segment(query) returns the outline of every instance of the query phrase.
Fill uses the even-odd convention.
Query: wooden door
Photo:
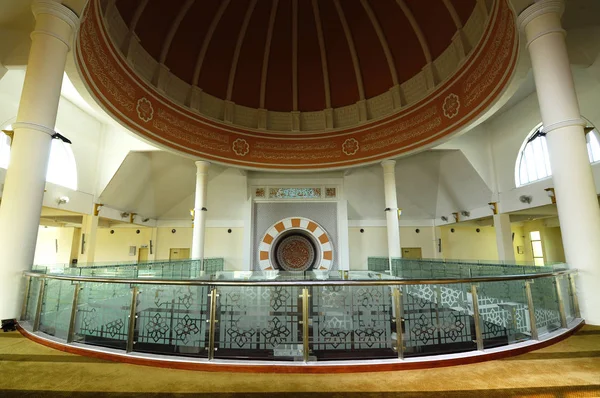
[[[421,259],[422,257],[422,250],[419,246],[419,248],[402,248],[402,257],[408,259]]]
[[[189,259],[190,257],[190,249],[188,248],[171,248],[170,251],[169,259],[172,260],[178,260]]]
[[[139,248],[138,253],[138,262],[147,262],[148,260],[148,248]]]

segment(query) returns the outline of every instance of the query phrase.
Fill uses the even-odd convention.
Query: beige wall
[[[498,260],[495,233],[494,227],[458,226],[449,226],[441,228],[443,257],[447,259],[480,260]],[[559,227],[546,227],[543,219],[511,225],[511,230],[514,235],[513,246],[516,262],[533,262],[531,242],[529,232],[534,231],[540,231],[545,262],[565,262],[561,233]],[[517,248],[519,246],[523,247],[523,253],[519,254]],[[475,232],[478,227],[480,232]],[[453,228],[455,232],[449,232]]]
[[[497,260],[498,256],[496,243],[495,228],[488,226],[464,226],[451,226],[447,227],[441,227],[441,233],[443,257],[447,259],[464,260]],[[475,229],[480,228],[479,234]],[[450,231],[454,228],[454,232]]]
[[[523,222],[523,235],[525,258],[526,261],[533,261],[532,249],[530,235],[530,231],[539,231],[541,237],[543,253],[545,262],[565,262],[565,256],[562,241],[562,237],[560,227],[546,227],[545,220],[535,220],[531,221]]]
[[[386,227],[349,227],[349,234],[350,270],[367,270],[367,265],[368,257],[385,257],[388,255],[387,238],[387,231]],[[400,227],[400,236],[401,246],[406,248],[411,247],[418,247],[422,249],[422,258],[431,258],[435,257],[434,234],[434,227]],[[421,231],[418,233],[414,232],[417,228]],[[361,228],[364,229],[364,233],[359,232]]]
[[[152,228],[136,227],[130,228],[98,228],[96,238],[95,258],[94,262],[107,262],[111,261],[120,262],[137,262],[137,250],[144,245],[149,245],[152,234]],[[136,254],[132,256],[129,255],[130,246],[136,246]],[[110,234],[110,230],[114,230],[114,234]],[[140,230],[140,234],[136,234],[136,230]]]
[[[513,248],[515,255],[515,261],[520,262],[533,261],[527,257],[525,250],[526,243],[525,239],[523,226],[518,224],[512,224],[511,228],[514,235],[513,244]],[[523,248],[523,252],[518,254],[518,248],[519,246]]]
[[[227,232],[229,228],[221,228],[214,227],[210,228],[206,228],[205,247],[205,257],[215,257],[224,258],[224,269],[229,270],[244,270],[242,262],[243,254],[243,228],[231,228],[232,233]],[[176,227],[157,228],[156,256],[156,260],[163,260],[169,258],[169,253],[171,248],[191,248],[192,238],[192,228]],[[172,233],[174,228],[176,232]]]

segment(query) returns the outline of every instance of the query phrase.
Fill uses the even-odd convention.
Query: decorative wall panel
[[[254,202],[253,245],[253,262],[252,269],[257,271],[262,269],[260,255],[260,245],[270,228],[282,220],[290,218],[290,227],[292,217],[313,220],[327,233],[331,249],[327,249],[335,253],[338,247],[337,212],[337,202],[309,202],[300,201],[296,202]],[[329,270],[335,270],[340,269],[335,256],[331,256]]]

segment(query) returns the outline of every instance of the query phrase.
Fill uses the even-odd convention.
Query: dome
[[[260,169],[328,169],[368,163],[425,148],[472,122],[498,98],[513,72],[518,44],[513,14],[507,1],[445,0],[235,0],[108,1],[91,0],[87,8],[77,41],[77,62],[83,78],[94,98],[113,116],[132,131],[160,145],[197,157],[222,163]]]

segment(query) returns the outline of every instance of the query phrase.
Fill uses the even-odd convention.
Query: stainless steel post
[[[571,293],[573,300],[573,305],[576,318],[581,318],[580,310],[579,306],[577,293],[575,280],[575,276],[574,274],[570,274],[568,275],[570,282],[571,289]]]
[[[557,297],[558,302],[561,325],[562,328],[567,328],[567,323],[564,302],[564,298],[562,294],[561,287],[561,281],[562,277],[558,276],[556,277],[555,278],[555,285]]]
[[[25,320],[26,317],[27,307],[29,299],[30,284],[32,283],[31,277],[30,276],[26,276],[25,289],[23,302],[21,311],[20,320]]]
[[[302,288],[302,325],[303,349],[303,358],[304,362],[308,362],[309,358],[309,296],[309,292],[308,288]]]
[[[478,300],[477,285],[472,283],[471,289],[473,308],[473,316],[475,325],[476,341],[475,339],[476,345],[478,350],[482,351],[484,349],[482,333],[481,326],[481,321],[479,311]]]
[[[74,292],[73,296],[69,327],[67,338],[67,343],[71,343],[74,341],[75,333],[75,327],[77,312],[78,301],[78,297],[80,289],[80,283],[76,283]]]
[[[127,343],[126,352],[133,352],[134,341],[135,325],[135,321],[137,317],[136,313],[137,301],[137,297],[139,293],[139,287],[133,287],[132,292],[132,297],[130,309],[129,321],[128,338]]]
[[[526,280],[525,283],[526,297],[527,297],[529,317],[530,321],[531,335],[532,340],[538,340],[538,333],[536,324],[534,303],[531,290],[531,286],[532,280]]]
[[[403,359],[404,354],[403,333],[402,327],[403,325],[403,314],[402,307],[403,309],[402,298],[402,294],[399,288],[397,287],[392,289],[392,293],[394,304],[395,315],[396,333],[396,349],[399,359]]]
[[[35,332],[39,330],[40,321],[42,308],[43,306],[43,301],[46,281],[45,278],[40,278],[40,286],[39,290],[37,306],[34,321],[33,328],[33,332]]]
[[[209,335],[208,358],[209,360],[213,360],[215,351],[215,342],[216,322],[217,300],[218,296],[216,286],[211,290],[210,297],[210,305],[209,330]]]

